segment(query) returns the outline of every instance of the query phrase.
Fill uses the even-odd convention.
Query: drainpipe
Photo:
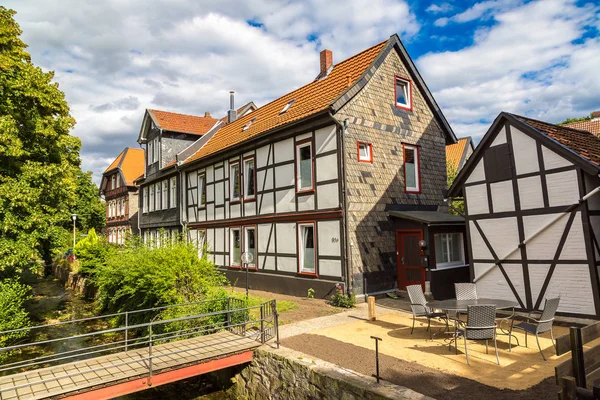
[[[352,268],[352,253],[348,244],[349,236],[347,211],[348,201],[346,186],[346,178],[345,171],[346,167],[345,148],[344,136],[346,132],[347,120],[344,120],[344,124],[340,123],[333,115],[329,109],[328,114],[341,131],[341,134],[338,140],[338,148],[340,149],[341,157],[341,180],[343,199],[343,208],[342,206],[343,215],[342,228],[344,232],[344,236],[343,244],[345,249],[346,269],[345,273],[348,284],[346,292],[351,293],[353,289],[353,282],[351,274]],[[364,290],[366,294],[366,288]]]
[[[184,235],[187,227],[186,219],[187,213],[184,213],[184,199],[187,195],[187,190],[184,190],[184,184],[185,180],[184,171],[180,169],[180,164],[176,160],[175,167],[176,171],[179,172],[180,181],[177,187],[177,196],[181,193],[180,198],[178,203],[179,209],[179,220],[182,227],[182,235]],[[185,207],[185,208],[187,212],[187,207]]]
[[[473,280],[476,282],[482,278],[490,272],[515,252],[527,243],[544,231],[549,227],[555,223],[564,216],[566,215],[593,196],[600,192],[600,186],[591,191],[582,198],[577,202],[568,207],[565,211],[559,214],[553,218],[547,223],[534,232],[532,235],[525,239],[516,247],[510,251],[496,263],[486,270],[478,277]],[[598,176],[600,177],[600,173]]]

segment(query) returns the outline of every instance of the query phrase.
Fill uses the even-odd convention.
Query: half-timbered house
[[[106,229],[105,234],[109,243],[123,244],[128,233],[138,234],[138,188],[134,180],[144,171],[144,149],[125,148],[104,172],[100,186],[100,195],[104,197],[106,208]]]
[[[441,212],[446,184],[445,146],[455,142],[456,138],[397,35],[335,65],[330,50],[321,51],[319,73],[315,80],[223,126],[177,155],[177,165],[182,175],[182,221],[192,239],[201,246],[206,243],[215,262],[233,282],[245,283],[242,254],[251,252],[250,287],[304,296],[310,287],[323,297],[338,284],[357,294],[402,287],[413,282],[424,283],[426,268],[436,267],[434,241],[440,241],[438,265],[465,265],[462,233],[464,221]],[[459,244],[451,248],[436,233],[445,236],[460,233]],[[422,237],[426,230],[427,246],[412,238]],[[413,213],[424,212],[427,218],[418,220]]]
[[[598,271],[600,250],[597,237],[600,232],[600,139],[587,131],[573,129],[507,113],[500,113],[455,181],[449,192],[450,197],[464,197],[471,264],[471,278],[477,285],[478,294],[485,297],[515,300],[523,310],[538,310],[543,307],[545,298],[561,296],[559,311],[563,313],[590,316],[600,316],[600,299]]]

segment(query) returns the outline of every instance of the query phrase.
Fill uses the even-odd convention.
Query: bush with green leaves
[[[73,272],[78,272],[83,275],[89,275],[93,274],[101,268],[105,263],[111,251],[114,251],[114,248],[108,244],[105,238],[96,234],[95,229],[91,228],[88,232],[87,236],[80,240],[75,247],[74,254],[78,261],[78,270],[73,270]]]
[[[30,287],[20,283],[14,279],[5,279],[0,281],[0,332],[5,331],[18,329],[26,327],[30,325],[29,317],[27,312],[24,308],[24,302],[30,298]],[[24,330],[17,332],[9,333],[4,335],[0,335],[0,347],[8,346],[16,343],[28,335],[28,330]],[[0,363],[8,355],[5,351],[0,354]]]
[[[354,292],[349,295],[345,294],[343,291],[336,288],[335,292],[331,297],[331,303],[333,306],[345,308],[353,308],[356,302]]]
[[[97,299],[101,313],[114,313],[193,302],[211,298],[226,297],[223,287],[227,281],[225,277],[206,256],[199,258],[196,246],[180,237],[169,240],[161,240],[162,246],[143,244],[138,238],[134,238],[124,247],[108,252],[105,262],[96,269],[92,278],[98,289]],[[129,319],[130,323],[148,321],[156,316],[157,312],[133,314]]]

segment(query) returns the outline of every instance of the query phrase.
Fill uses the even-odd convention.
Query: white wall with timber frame
[[[600,195],[578,205],[579,199],[600,184],[600,179],[581,168],[572,158],[577,157],[548,137],[509,120],[505,119],[488,133],[489,138],[484,138],[471,167],[464,180],[463,191],[466,208],[467,231],[470,239],[471,276],[476,281],[478,294],[483,297],[516,300],[524,310],[543,309],[545,298],[561,296],[559,313],[595,316],[600,315],[598,280],[598,261],[600,254],[597,237],[600,232]],[[518,245],[530,237],[539,229],[561,213],[565,213],[563,217],[522,246]]]
[[[243,249],[246,245],[244,241],[244,227],[255,228],[256,252],[255,269],[260,272],[295,276],[308,275],[314,278],[340,281],[344,278],[341,245],[342,225],[340,173],[340,154],[338,150],[338,129],[334,124],[298,134],[276,135],[266,143],[245,146],[244,151],[204,166],[185,172],[186,179],[185,216],[188,228],[194,232],[204,231],[209,252],[218,267],[237,268],[230,259],[232,229],[240,228]],[[305,223],[314,224],[315,274],[301,273],[299,265],[298,228]],[[297,147],[308,144],[312,151],[312,188],[306,189],[297,187],[297,160],[299,156]],[[241,195],[239,201],[231,202],[231,166],[237,164],[241,167]],[[245,190],[250,178],[244,165],[244,160],[253,160],[255,173],[254,180],[255,194],[247,199]],[[199,188],[205,184],[205,200],[199,202],[202,192]]]

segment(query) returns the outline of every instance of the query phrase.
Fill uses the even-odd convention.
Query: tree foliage
[[[88,172],[78,171],[76,185],[76,201],[73,213],[77,214],[76,224],[78,229],[85,231],[92,229],[96,231],[100,231],[106,226],[106,216],[105,205],[99,196],[99,188],[92,180],[92,173]]]
[[[30,325],[28,314],[23,307],[23,303],[30,298],[29,291],[29,287],[11,279],[0,280],[0,331],[5,331],[23,328]],[[0,335],[0,347],[4,347],[14,343],[28,335],[28,329],[3,335]],[[0,355],[0,362],[8,355],[5,353]]]
[[[558,123],[560,124],[565,124],[569,123],[576,122],[588,121],[592,119],[592,115],[590,112],[590,115],[582,117],[568,118],[561,122]]]
[[[459,215],[464,215],[464,199],[453,199],[451,203],[448,211],[452,214]],[[458,169],[448,162],[447,167],[447,186],[449,189],[452,185],[458,174]]]
[[[52,80],[54,76],[53,72],[46,72],[32,64],[24,42],[20,39],[21,31],[13,16],[15,12],[0,6],[0,227],[0,277],[17,273],[41,258],[50,263],[53,248],[57,246],[70,222],[70,215],[76,204],[77,175],[80,162],[79,156],[80,140],[68,133],[75,123],[70,113],[64,94]]]

